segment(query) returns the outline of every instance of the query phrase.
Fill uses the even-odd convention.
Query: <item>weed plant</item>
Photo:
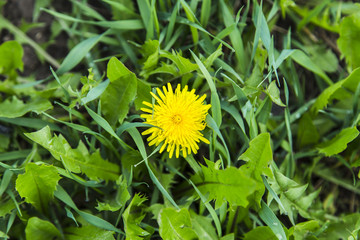
[[[360,92],[360,5],[351,1],[329,0],[322,1],[274,0],[257,1],[223,0],[73,0],[65,1],[35,0],[31,20],[19,20],[6,14],[12,1],[1,0],[0,31],[0,239],[58,240],[164,239],[279,240],[318,240],[359,239],[360,222],[358,169],[360,165],[358,127],[360,120],[359,96]],[[46,68],[45,74],[29,66],[32,61],[40,61],[39,65]],[[33,32],[47,32],[44,42],[36,41]],[[50,50],[60,44],[66,46],[64,52]],[[30,61],[28,56],[29,49],[34,53]]]

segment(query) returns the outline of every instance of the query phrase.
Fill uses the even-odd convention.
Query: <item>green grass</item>
[[[51,1],[35,0],[32,24],[25,21],[16,26],[13,19],[0,16],[0,29],[14,39],[0,39],[0,239],[96,239],[100,240],[121,239],[243,239],[247,240],[276,239],[300,240],[305,239],[359,239],[359,176],[360,70],[358,34],[360,30],[360,4],[338,0],[318,1],[251,1],[211,0],[70,1],[71,9],[63,10]],[[199,95],[206,94],[206,103],[212,105],[204,122],[207,126],[202,132],[210,144],[200,142],[198,154],[169,158],[168,152],[159,153],[161,146],[149,146],[146,137],[140,134],[151,126],[141,117],[143,102],[156,103],[150,92],[169,83],[174,87],[187,85]],[[37,43],[28,32],[39,30],[41,15],[50,17],[47,43]],[[30,69],[26,47],[32,48],[42,65],[49,69],[47,77],[38,77],[38,69]],[[57,42],[61,38],[69,50],[63,59],[53,57],[49,47]],[[6,2],[0,1],[1,12],[8,9]],[[23,75],[24,69],[31,74]]]

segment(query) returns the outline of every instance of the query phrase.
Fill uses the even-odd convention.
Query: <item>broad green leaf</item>
[[[105,230],[91,225],[85,225],[87,226],[78,227],[74,227],[66,228],[64,232],[67,240],[89,240],[87,239],[96,240],[115,240],[114,235],[113,237],[114,232],[112,231]]]
[[[129,111],[129,105],[134,99],[136,95],[137,87],[137,79],[135,75],[131,72],[117,59],[114,57],[110,59],[107,68],[107,75],[110,81],[110,83],[107,88],[105,92],[101,96],[101,106],[102,112],[109,123],[113,126],[118,122],[122,123]]]
[[[0,201],[0,218],[4,217],[8,214],[11,213],[12,210],[16,208],[14,201],[11,199],[7,199],[9,200],[4,200]]]
[[[206,240],[213,240],[218,239],[215,229],[212,224],[211,218],[198,215],[195,212],[191,211],[190,210],[190,215],[192,227],[199,239]]]
[[[16,182],[16,189],[19,193],[21,197],[25,198],[25,201],[31,204],[36,208],[41,211],[47,210],[49,202],[53,198],[54,192],[59,181],[61,177],[59,175],[55,167],[50,165],[38,165],[34,163],[30,163],[26,165],[24,174],[18,175]]]
[[[151,93],[151,86],[148,84],[138,79],[137,82],[137,92],[136,97],[134,101],[135,106],[136,110],[141,110],[139,109],[145,106],[141,103],[144,101],[151,102],[152,97],[151,96],[150,91]]]
[[[92,154],[89,153],[84,143],[80,141],[78,147],[75,149],[73,149],[62,135],[52,137],[49,126],[47,126],[37,132],[29,133],[24,134],[33,141],[39,144],[50,152],[55,159],[62,161],[66,168],[72,172],[77,173],[84,172],[91,180],[98,180],[98,178],[106,180],[117,180],[119,176],[119,166],[116,164],[107,161],[102,158],[99,151],[97,151]]]
[[[23,60],[22,62],[23,52],[24,52],[22,47],[18,42],[14,41],[7,41],[0,45],[0,74],[10,75],[9,76],[11,80],[17,76],[16,70],[18,69],[22,71],[23,71]]]
[[[240,168],[245,175],[256,181],[256,188],[254,197],[257,204],[260,204],[260,201],[265,191],[265,187],[261,175],[272,176],[272,173],[269,167],[269,165],[273,158],[272,151],[270,144],[270,133],[262,133],[256,137],[252,140],[251,140],[249,144],[249,148],[239,157],[239,159],[247,162],[242,166]]]
[[[26,239],[40,240],[59,239],[61,238],[61,235],[59,231],[51,222],[44,220],[41,219],[37,217],[31,217],[28,221],[25,230]]]
[[[0,103],[0,117],[13,118],[21,117],[27,113],[32,111],[38,113],[38,114],[42,112],[53,108],[53,107],[49,101],[45,99],[39,98],[34,99],[36,100],[30,100],[29,102],[25,103],[14,96],[13,96],[11,100],[9,98],[4,101],[5,102]]]
[[[180,240],[185,239],[191,240],[195,239],[199,239],[196,234],[192,228],[191,220],[190,215],[187,209],[182,208],[182,209],[177,210],[173,208],[165,208],[160,211],[157,221],[159,225],[159,230],[160,236],[164,239]]]
[[[357,54],[360,50],[360,44],[358,40],[360,33],[360,11],[353,14],[344,18],[340,24],[340,30],[339,34],[340,36],[337,41],[338,46],[342,54],[345,58],[347,63],[354,69],[360,66],[360,58],[359,54]]]
[[[143,56],[143,69],[146,70],[150,70],[154,69],[157,65],[158,64],[160,47],[159,42],[158,40],[147,40],[142,46],[141,50],[140,51]]]
[[[235,236],[234,233],[229,233],[231,234],[228,234],[220,238],[220,240],[235,240]]]
[[[265,226],[259,226],[261,227],[257,227],[248,232],[244,235],[244,240],[278,240],[277,236],[276,236],[270,228],[271,227]]]
[[[297,135],[297,142],[300,147],[304,147],[304,146],[318,143],[320,136],[313,122],[313,121],[308,113],[305,113],[300,119],[299,121]]]
[[[250,195],[254,193],[256,185],[255,181],[248,176],[241,170],[234,167],[228,167],[224,170],[219,170],[218,165],[210,161],[205,160],[207,167],[201,166],[203,172],[203,176],[201,177],[198,175],[193,175],[191,179],[195,184],[201,192],[204,195],[208,194],[208,200],[215,200],[215,209],[219,208],[223,203],[227,201],[232,206],[240,206],[247,207],[249,203],[248,198]]]
[[[147,236],[151,234],[145,230],[139,226],[139,225],[145,216],[144,210],[142,204],[142,203],[148,199],[144,197],[139,196],[141,195],[135,194],[131,202],[126,209],[123,214],[124,228],[126,235],[126,239],[136,240],[138,239],[142,239]]]
[[[294,236],[294,240],[300,240],[307,239],[307,237],[309,237],[315,234],[316,232],[320,227],[319,222],[318,222],[314,220],[310,220],[310,221],[300,223],[296,225],[289,229],[289,234]]]
[[[276,81],[272,81],[269,85],[265,91],[265,92],[270,98],[274,103],[280,106],[285,107],[285,103],[284,105],[282,101],[281,102],[280,94],[280,90],[278,89]]]
[[[314,192],[308,195],[304,195],[308,185],[301,185],[285,176],[278,170],[274,170],[274,179],[269,178],[268,180],[272,188],[276,193],[280,195],[280,199],[288,215],[291,222],[295,225],[294,216],[296,214],[297,210],[301,216],[305,218],[311,218],[308,210],[311,205],[320,192],[320,190]]]
[[[319,152],[325,154],[325,156],[331,156],[340,153],[346,149],[348,144],[356,138],[359,134],[359,132],[356,127],[351,127],[343,129],[338,135],[337,135],[333,138],[319,145],[317,148]]]

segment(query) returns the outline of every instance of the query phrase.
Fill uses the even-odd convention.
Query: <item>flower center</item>
[[[173,123],[178,124],[182,121],[182,119],[180,115],[177,114],[172,117]]]

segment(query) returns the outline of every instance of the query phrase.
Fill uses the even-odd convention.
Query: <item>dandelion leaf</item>
[[[57,184],[61,177],[59,175],[55,167],[50,165],[38,165],[34,163],[30,163],[26,165],[24,174],[18,175],[16,182],[16,189],[19,193],[21,197],[25,198],[26,202],[31,204],[37,209],[43,212],[47,210],[48,204],[53,197]]]
[[[159,58],[159,49],[160,51],[159,45],[159,41],[157,40],[150,40],[152,39],[148,40],[143,44],[141,49],[140,51],[143,56],[143,69],[144,71],[148,71],[153,69],[157,66]]]
[[[61,235],[59,231],[51,222],[44,220],[41,219],[37,217],[31,217],[27,222],[27,224],[25,230],[26,239],[46,240],[53,239],[60,239]]]
[[[340,28],[339,37],[337,43],[340,50],[346,61],[352,68],[356,68],[360,66],[360,57],[358,53],[360,50],[360,44],[358,40],[360,33],[360,11],[353,14],[344,18],[340,24]]]
[[[255,202],[260,205],[260,201],[265,191],[265,187],[261,175],[272,176],[272,173],[269,167],[269,165],[273,158],[272,151],[270,144],[270,133],[262,133],[256,137],[249,142],[249,147],[238,159],[247,162],[242,166],[240,168],[245,174],[247,176],[256,182],[256,188],[254,198]]]
[[[72,172],[77,173],[83,172],[85,174],[91,179],[94,180],[102,179],[107,180],[117,180],[120,174],[119,175],[120,170],[118,165],[107,161],[103,159],[100,155],[99,151],[97,151],[92,154],[89,153],[85,145],[80,141],[77,148],[73,149],[62,135],[52,137],[49,126],[47,126],[42,129],[38,131],[31,133],[25,133],[25,135],[33,141],[37,143],[49,151],[56,160],[62,161],[66,168]]]
[[[137,94],[135,99],[134,102],[136,110],[140,110],[141,107],[144,107],[143,102],[144,101],[151,102],[151,96],[150,92],[151,92],[151,86],[138,79],[137,82]]]
[[[52,109],[53,107],[49,101],[45,99],[39,98],[37,98],[26,103],[25,103],[14,96],[10,99],[6,99],[4,102],[0,103],[0,117],[13,118],[21,117],[22,116],[29,112],[33,112],[40,113],[47,110]]]
[[[270,227],[266,226],[259,226],[261,227],[257,227],[248,232],[244,235],[244,240],[278,240],[278,238],[273,232]]]
[[[241,170],[234,167],[229,167],[223,170],[218,169],[218,165],[205,159],[207,167],[201,165],[203,176],[198,175],[194,175],[191,179],[202,193],[204,195],[208,194],[208,198],[211,200],[215,200],[215,209],[219,208],[223,203],[227,201],[231,205],[238,206],[247,207],[249,203],[248,198],[250,195],[254,193],[256,187],[256,183],[253,179],[248,176]]]
[[[16,70],[18,69],[22,71],[24,66],[22,59],[24,52],[22,47],[18,42],[14,41],[7,41],[0,45],[0,74],[2,74],[9,75],[11,79],[15,78],[17,75]]]
[[[297,142],[300,147],[303,147],[309,145],[318,143],[320,136],[314,124],[310,115],[311,114],[305,113],[301,118],[299,121],[298,129],[297,134]]]
[[[323,153],[326,156],[331,156],[340,153],[346,149],[348,144],[356,138],[359,134],[359,132],[356,127],[351,127],[343,129],[342,130],[342,131],[333,138],[319,145],[317,149],[318,149],[319,153]]]
[[[14,201],[11,199],[4,200],[4,198],[1,202],[0,200],[0,207],[1,205],[0,212],[0,218],[2,218],[6,216],[6,215],[11,213],[13,209],[17,208],[16,207]]]
[[[107,68],[107,77],[109,78],[110,82],[104,93],[101,96],[101,106],[102,112],[109,123],[113,126],[119,121],[121,124],[129,112],[129,105],[134,99],[136,95],[137,87],[137,79],[134,73],[128,70],[117,58],[114,57],[110,59]]]
[[[199,239],[196,234],[194,230],[192,229],[192,225],[190,217],[188,210],[183,208],[178,210],[171,208],[165,208],[160,211],[157,221],[159,225],[159,231],[160,235],[163,239],[167,239],[178,240],[187,239],[191,240]]]
[[[320,192],[320,189],[308,195],[305,195],[305,192],[308,186],[307,184],[301,185],[285,176],[278,170],[274,170],[274,178],[269,180],[270,185],[275,192],[280,195],[280,200],[282,203],[286,212],[288,215],[290,220],[293,224],[295,223],[294,219],[294,215],[298,212],[302,217],[307,218],[311,217],[308,212],[308,210],[311,205]]]
[[[148,231],[140,227],[139,225],[145,216],[144,209],[142,205],[143,202],[147,200],[145,197],[141,197],[140,195],[136,194],[133,198],[131,202],[126,209],[123,214],[124,228],[126,236],[126,239],[136,240],[139,239],[144,239],[144,237],[151,235]]]
[[[114,235],[113,237],[114,232],[106,230],[96,227],[92,225],[84,225],[86,226],[78,227],[70,227],[65,229],[65,236],[67,240],[86,240],[90,239],[95,240],[115,240]]]
[[[313,236],[316,231],[320,228],[319,222],[318,222],[314,220],[309,220],[311,221],[304,222],[297,224],[291,228],[289,230],[289,235],[294,237],[294,240],[299,240],[308,239],[307,237]]]
[[[190,210],[190,215],[192,227],[199,239],[205,240],[209,240],[218,239],[215,229],[212,224],[212,220],[210,218],[198,215],[195,212],[191,211]]]
[[[339,99],[339,100],[343,99],[354,96],[347,91],[348,90],[352,91],[350,92],[355,92],[358,85],[360,81],[360,68],[358,68],[353,71],[348,77],[326,88],[317,98],[314,104],[312,105],[311,110],[312,114],[315,115],[317,114],[319,110],[321,110],[327,106],[333,99]],[[347,90],[343,89],[346,88]]]

